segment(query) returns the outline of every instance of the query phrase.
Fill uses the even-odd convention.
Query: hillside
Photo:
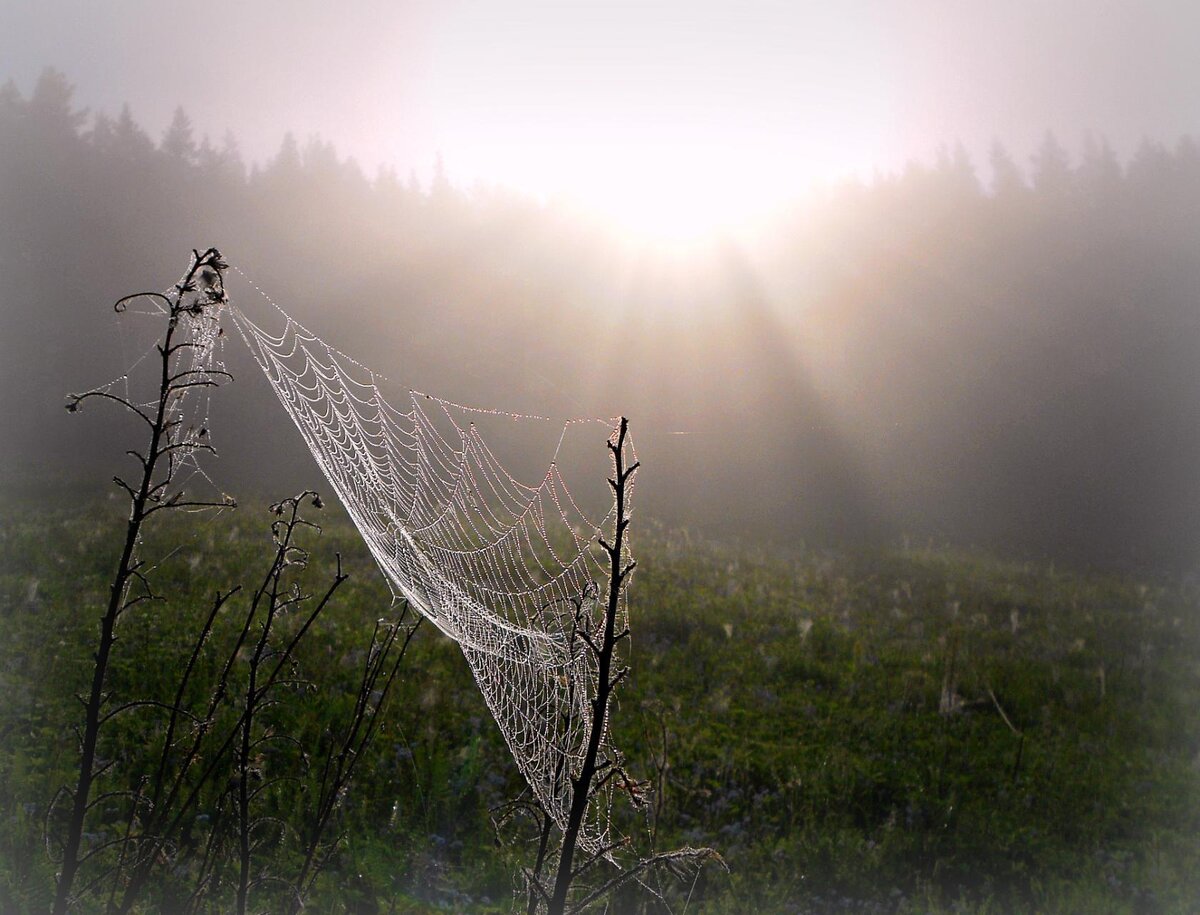
[[[623,690],[614,729],[634,773],[659,789],[646,811],[620,813],[625,831],[643,845],[709,844],[721,850],[730,872],[709,867],[695,884],[670,890],[691,912],[960,911],[1183,912],[1200,896],[1200,692],[1198,592],[1191,582],[1127,580],[932,548],[883,550],[861,555],[716,543],[639,518],[633,530],[640,565],[631,590],[632,674]],[[511,839],[498,847],[488,810],[519,794],[520,782],[456,647],[425,626],[415,637],[386,712],[386,723],[340,812],[346,841],[319,884],[322,911],[507,911],[514,871],[531,853]],[[74,694],[85,689],[95,624],[122,519],[118,500],[70,499],[60,490],[52,498],[6,497],[0,517],[0,735],[0,910],[18,912],[44,909],[53,880],[41,838],[47,804],[73,765]],[[185,656],[186,636],[217,590],[254,582],[270,548],[267,514],[259,504],[218,516],[189,516],[157,529],[145,555],[163,558],[153,577],[169,601],[149,603],[123,630],[114,689],[122,697],[162,695]],[[327,508],[320,538],[310,540],[315,584],[340,550],[350,579],[307,644],[298,674],[316,691],[287,726],[302,744],[344,700],[372,622],[387,612],[390,595],[347,521]],[[131,785],[146,762],[145,747],[119,741],[108,749]]]

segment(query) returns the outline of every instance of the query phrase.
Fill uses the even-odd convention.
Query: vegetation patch
[[[659,848],[706,845],[720,849],[730,873],[707,869],[683,891],[690,912],[795,911],[1188,911],[1200,894],[1200,721],[1200,626],[1195,589],[1177,582],[1144,582],[941,551],[891,551],[867,555],[773,551],[717,543],[643,522],[634,545],[640,563],[631,588],[632,668],[612,723],[634,773],[656,789],[648,808],[619,827]],[[338,850],[312,890],[321,911],[509,911],[529,848],[497,842],[492,810],[520,793],[522,783],[456,646],[425,626],[413,640],[374,741],[337,813]],[[4,911],[45,911],[54,893],[54,871],[42,843],[48,802],[76,765],[77,695],[87,690],[95,626],[123,520],[119,501],[54,498],[6,498],[0,522],[0,676],[6,701],[0,716],[0,904]],[[251,581],[272,545],[261,508],[251,505],[213,517],[168,517],[147,538],[143,552],[170,601],[127,625],[111,689],[123,696],[157,696],[170,687],[215,589]],[[392,598],[349,522],[332,508],[308,546],[315,581],[332,575],[337,552],[349,577],[296,658],[313,692],[283,724],[299,741],[316,741],[356,690],[362,647]],[[152,754],[117,732],[109,749],[131,783],[150,770]]]

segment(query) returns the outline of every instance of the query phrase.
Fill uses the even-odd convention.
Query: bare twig
[[[593,791],[593,782],[597,773],[599,755],[607,728],[613,689],[622,677],[610,678],[617,638],[616,624],[625,583],[636,563],[623,564],[624,538],[629,524],[627,494],[631,478],[640,465],[636,461],[627,468],[625,461],[628,420],[622,416],[615,440],[608,443],[614,466],[614,477],[609,480],[616,502],[613,543],[609,544],[603,537],[598,541],[609,557],[611,571],[602,629],[603,634],[599,644],[581,629],[580,634],[594,655],[597,663],[597,691],[592,700],[592,721],[583,761],[578,775],[571,778],[571,804],[563,836],[553,891],[547,907],[550,915],[562,915],[566,907],[568,893],[575,875],[573,864],[581,829]]]
[[[108,606],[102,617],[80,745],[80,758],[63,848],[63,855],[52,908],[54,915],[62,915],[75,899],[74,884],[82,861],[81,846],[93,783],[98,776],[96,753],[102,723],[107,719],[103,711],[111,652],[116,642],[116,623],[122,611],[131,605],[127,594],[132,581],[140,580],[136,555],[143,524],[153,511],[151,494],[160,491],[164,483],[154,481],[161,460],[166,462],[166,480],[170,480],[176,466],[171,454],[177,423],[169,412],[179,393],[171,390],[176,371],[173,358],[180,314],[200,315],[224,302],[222,271],[227,267],[215,247],[202,253],[195,251],[184,280],[177,285],[174,297],[153,294],[167,304],[168,325],[158,350],[161,362],[159,392],[152,415],[125,398],[100,390],[71,395],[66,408],[77,413],[81,404],[92,397],[111,400],[140,417],[150,427],[150,440],[144,455],[138,455],[142,478],[136,487],[117,480],[130,497],[131,507],[124,544],[111,584]],[[195,278],[203,273],[213,281],[200,295],[190,295],[195,289]],[[115,309],[122,312],[130,296],[117,302]]]

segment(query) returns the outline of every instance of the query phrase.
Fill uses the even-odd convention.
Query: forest
[[[961,149],[868,182],[826,187],[799,201],[782,201],[776,219],[751,237],[726,238],[682,254],[642,249],[575,212],[489,187],[458,188],[439,170],[428,188],[383,169],[371,177],[322,139],[286,137],[270,162],[245,163],[233,137],[196,138],[182,110],[162,138],[149,137],[126,107],[116,116],[75,110],[68,78],[49,70],[25,92],[10,82],[0,93],[0,265],[3,278],[3,457],[11,477],[91,474],[103,448],[78,450],[60,398],[123,370],[108,303],[138,285],[152,284],[192,246],[214,244],[271,297],[327,340],[400,383],[466,403],[558,416],[630,416],[647,461],[642,506],[664,520],[737,536],[833,544],[915,542],[981,546],[1018,558],[1055,559],[1084,566],[1191,572],[1199,549],[1200,380],[1197,376],[1200,204],[1200,146],[1188,138],[1169,148],[1149,139],[1124,163],[1098,137],[1086,138],[1075,156],[1050,134],[1026,168],[996,144],[983,182]],[[235,364],[246,380],[229,410],[218,473],[227,488],[267,481],[310,485],[315,471],[283,425],[260,422],[271,394]]]

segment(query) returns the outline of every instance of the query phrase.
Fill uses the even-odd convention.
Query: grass
[[[724,854],[730,873],[709,868],[689,891],[688,912],[1191,912],[1200,900],[1200,595],[1182,583],[1090,575],[943,549],[854,555],[719,544],[640,521],[632,528],[639,568],[631,588],[632,675],[621,692],[614,733],[636,772],[661,787],[659,803],[646,814],[624,813],[623,829],[644,843],[713,845]],[[319,883],[316,911],[508,911],[524,848],[497,843],[488,810],[520,791],[519,779],[457,648],[427,626],[413,643],[379,738],[342,810],[343,850]],[[52,894],[53,870],[40,843],[46,803],[75,763],[73,735],[104,592],[116,554],[122,507],[118,501],[69,500],[8,497],[0,515],[0,911],[44,911]],[[254,581],[270,547],[265,508],[252,506],[222,516],[188,516],[157,528],[143,555],[165,557],[154,575],[159,590],[172,598],[131,620],[123,632],[112,686],[122,695],[158,695],[168,688],[194,622],[217,589]],[[349,523],[331,508],[312,556],[327,572],[339,550],[351,576],[300,660],[303,673],[318,689],[286,725],[296,735],[318,734],[352,689],[356,654],[391,597]],[[117,734],[109,749],[134,777],[141,748]]]

